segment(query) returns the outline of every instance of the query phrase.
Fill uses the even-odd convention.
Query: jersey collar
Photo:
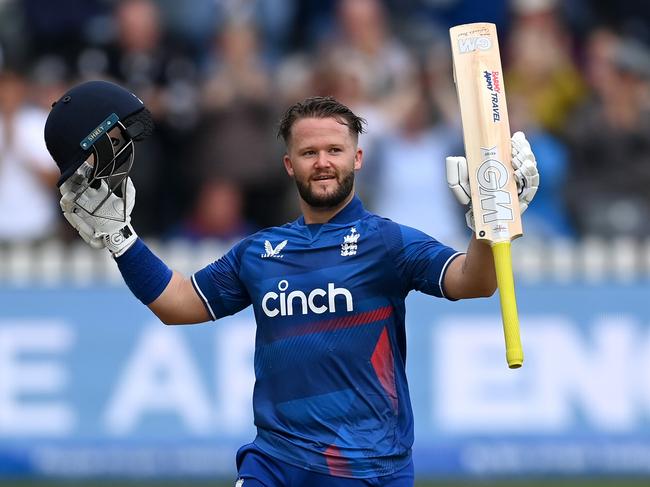
[[[355,194],[351,201],[343,208],[331,219],[325,224],[345,224],[356,221],[368,214],[367,210],[364,207],[359,197]],[[299,225],[305,225],[304,216],[300,216],[296,221]]]

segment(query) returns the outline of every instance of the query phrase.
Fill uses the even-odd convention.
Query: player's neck
[[[301,197],[300,200],[300,205],[304,218],[305,224],[321,224],[326,223],[332,219],[337,214],[354,198],[354,189],[340,204],[333,207],[328,207],[324,208],[318,207],[314,207],[305,202]]]

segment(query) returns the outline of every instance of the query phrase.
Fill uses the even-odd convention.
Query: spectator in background
[[[388,132],[383,138],[378,153],[380,157],[378,164],[379,176],[375,187],[376,197],[373,209],[379,214],[409,226],[416,226],[421,230],[441,241],[454,243],[459,243],[467,239],[467,228],[462,224],[463,220],[456,201],[450,193],[445,175],[445,156],[458,151],[462,143],[459,130],[439,116],[431,98],[425,90],[424,78],[420,88],[414,91],[407,106],[407,115],[398,126]],[[436,208],[433,214],[431,208]]]
[[[222,19],[217,4],[219,0],[193,0],[189,1],[167,0],[155,0],[168,38],[170,43],[179,46],[197,66],[202,67],[207,60],[210,44],[214,34],[215,25]]]
[[[108,72],[113,78],[125,83],[139,93],[153,115],[160,116],[163,108],[159,87],[164,81],[164,69],[167,59],[168,53],[163,47],[163,28],[161,24],[160,11],[153,0],[122,0],[117,4],[113,14],[115,37],[108,50],[109,56]]]
[[[31,57],[38,58],[47,55],[53,55],[60,56],[68,66],[74,66],[82,52],[89,44],[105,40],[106,30],[103,25],[103,20],[109,16],[112,2],[104,0],[59,0],[55,2],[48,0],[23,0],[14,3],[19,5],[20,13],[15,19],[15,23],[23,26],[22,32]],[[13,49],[21,47],[14,44]]]
[[[210,68],[201,86],[202,121],[191,143],[191,157],[192,165],[187,167],[187,179],[196,185],[196,177],[200,180],[224,177],[239,187],[247,202],[247,218],[260,227],[283,218],[288,218],[286,204],[289,187],[281,167],[276,163],[281,157],[279,144],[268,131],[268,126],[276,119],[272,93],[272,78],[268,66],[263,60],[258,40],[258,33],[252,24],[232,21],[223,26],[215,38]]]
[[[300,52],[286,56],[277,66],[273,73],[274,98],[277,106],[283,106],[290,105],[302,99],[306,98],[314,92],[314,87],[315,77],[312,57],[305,52]]]
[[[461,129],[460,111],[451,67],[452,63],[450,46],[447,32],[444,37],[433,37],[423,49],[423,63],[425,90],[431,98],[436,116],[440,118],[442,123],[446,123],[457,127],[459,141]]]
[[[384,4],[377,0],[339,0],[336,12],[336,26],[332,33],[335,37],[324,40],[319,47],[319,64],[314,76],[314,93],[326,96],[331,94],[368,121],[368,132],[361,135],[359,140],[363,146],[367,170],[358,177],[358,191],[371,208],[377,198],[381,197],[375,189],[378,176],[378,144],[381,138],[408,117],[409,109],[416,92],[417,65],[413,56],[392,33]]]
[[[59,218],[55,194],[55,185],[58,178],[58,171],[47,150],[43,140],[43,129],[48,112],[41,107],[29,103],[27,96],[28,84],[22,75],[10,68],[0,71],[0,242],[32,242],[50,238],[56,234]]]
[[[508,108],[511,131],[524,131],[535,152],[538,165],[543,171],[543,183],[536,194],[536,204],[526,209],[526,224],[524,230],[527,237],[538,237],[547,239],[556,237],[569,238],[575,237],[575,230],[571,222],[564,200],[564,196],[570,169],[567,147],[562,140],[541,127],[539,123],[531,116],[530,100],[517,93],[508,96]]]
[[[591,30],[600,26],[605,25],[620,33],[637,38],[646,42],[650,42],[650,2],[635,0],[585,0],[566,2],[568,8],[572,7],[579,12],[582,7],[582,16],[586,18],[590,23]]]
[[[218,5],[222,21],[241,24],[253,24],[261,41],[259,48],[261,57],[267,62],[275,65],[288,51],[294,28],[293,24],[296,18],[300,4],[307,3],[306,0],[300,2],[283,0],[246,0],[242,1],[224,0],[211,0]]]
[[[213,49],[213,56],[209,65],[208,75],[202,85],[201,107],[207,111],[216,111],[232,105],[237,101],[246,101],[263,103],[270,98],[271,79],[269,70],[261,55],[257,32],[253,24],[248,23],[230,22],[225,24],[215,38]]]
[[[557,0],[512,0],[513,16],[512,28],[504,50],[507,55],[506,83],[508,96],[521,96],[529,100],[529,106],[534,121],[543,129],[559,135],[565,127],[567,118],[585,95],[586,87],[579,71],[572,58],[572,41],[559,14]]]
[[[341,61],[360,66],[361,72],[365,77],[361,82],[366,86],[368,100],[387,112],[399,116],[403,95],[415,84],[416,65],[411,54],[391,32],[383,4],[378,0],[339,0],[337,15],[338,27],[337,38],[329,45],[325,44],[325,47],[332,50],[332,56],[339,57]]]
[[[162,234],[165,230],[179,221],[186,209],[177,202],[187,200],[189,189],[184,184],[182,164],[186,157],[184,150],[191,131],[198,121],[197,70],[190,58],[182,50],[183,46],[168,44],[159,6],[152,0],[121,0],[117,4],[113,13],[115,37],[108,47],[108,71],[104,75],[123,84],[139,94],[152,113],[156,126],[155,134],[139,145],[133,170],[134,178],[138,180],[139,201],[143,203],[134,214],[134,219],[145,234]]]
[[[313,51],[322,43],[324,39],[331,35],[335,25],[336,10],[336,6],[339,0],[301,0],[295,2],[295,9],[293,25],[291,27],[291,43],[294,50],[302,50]]]
[[[391,130],[393,125],[398,123],[398,114],[389,113],[371,99],[367,73],[361,64],[350,62],[335,51],[324,52],[313,74],[314,81],[311,88],[312,92],[324,96],[333,96],[344,103],[367,121],[367,128],[365,132],[359,135],[359,142],[363,144],[367,170],[357,176],[357,190],[367,203],[369,207],[373,207],[376,199],[380,197],[377,188],[379,146],[383,137]],[[406,104],[402,103],[401,112],[403,118]]]
[[[190,127],[196,122],[197,108],[196,90],[197,68],[191,58],[183,49],[183,45],[169,42],[162,19],[162,14],[155,0],[122,0],[117,3],[113,16],[115,38],[108,48],[108,70],[106,74],[124,84],[134,91],[140,93],[155,119],[181,131]]]
[[[564,23],[566,17],[581,35],[589,31],[595,19],[607,20],[623,31],[648,35],[647,6],[642,2],[623,0],[617,8],[604,1],[562,2],[555,0],[499,0],[488,4],[479,0],[426,1],[416,0],[200,0],[180,3],[173,0],[67,0],[53,4],[44,0],[0,3],[0,41],[24,58],[39,53],[57,53],[73,77],[75,68],[83,79],[115,79],[140,94],[155,116],[155,135],[139,145],[134,170],[140,202],[132,217],[144,235],[165,235],[189,214],[197,179],[223,177],[240,187],[247,219],[261,226],[292,218],[297,209],[286,181],[274,162],[281,156],[279,145],[263,128],[277,118],[277,109],[314,94],[333,95],[369,121],[369,132],[360,136],[365,149],[366,170],[358,177],[358,189],[370,207],[381,204],[377,192],[387,161],[380,161],[377,141],[390,132],[392,138],[455,125],[460,139],[457,101],[450,73],[447,27],[451,24],[487,20],[499,24],[504,62],[513,129],[525,129],[544,169],[546,183],[529,219],[539,217],[539,223],[529,222],[527,232],[538,228],[543,234],[571,235],[571,227],[557,203],[566,172],[562,144],[566,122],[587,92],[582,74],[573,62],[573,40]],[[414,129],[413,97],[430,106],[436,122]],[[53,100],[64,90],[41,80],[33,98]],[[417,79],[420,56],[425,62],[428,101],[423,101]],[[238,143],[248,148],[245,154],[237,151]],[[58,61],[45,63],[57,70]]]
[[[648,237],[647,223],[650,219],[650,125],[650,49],[638,41],[621,38],[609,30],[597,29],[591,33],[587,46],[587,68],[593,95],[580,109],[567,125],[567,137],[573,165],[567,187],[566,200],[580,235],[594,235],[609,237],[613,235]]]
[[[183,238],[195,243],[204,239],[217,239],[229,242],[240,239],[253,233],[258,230],[244,219],[244,199],[239,185],[224,178],[212,178],[203,182],[199,189],[195,203],[191,211],[184,221],[167,236],[171,238]]]
[[[501,29],[507,26],[509,19],[509,10],[508,5],[510,0],[493,0],[489,2],[482,0],[381,0],[387,5],[392,14],[403,17],[405,24],[412,23],[417,24],[418,20],[426,19],[446,28],[458,24],[478,22],[488,22],[497,24]]]
[[[557,0],[511,0],[513,19],[510,34],[502,50],[507,54],[504,64],[506,68],[506,83],[511,131],[523,130],[535,151],[539,167],[543,168],[544,183],[537,195],[539,202],[527,215],[526,235],[542,237],[572,237],[574,233],[564,203],[563,197],[568,171],[567,151],[560,137],[563,133],[567,119],[586,93],[586,86],[574,60],[572,40],[565,26]]]
[[[49,112],[52,102],[60,97],[60,95],[68,89],[71,79],[69,67],[61,56],[54,55],[47,55],[35,60],[30,70],[30,101],[40,108]]]
[[[488,22],[497,24],[500,33],[506,34],[509,22],[509,0],[381,0],[388,10],[396,33],[405,42],[416,49],[427,48],[433,38],[444,36],[448,40],[448,28],[455,25],[477,22]],[[445,48],[449,49],[448,43]]]

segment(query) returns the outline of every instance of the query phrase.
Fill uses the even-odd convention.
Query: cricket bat
[[[510,368],[520,368],[523,363],[523,352],[521,344],[510,249],[511,241],[522,235],[521,219],[516,185],[511,164],[511,137],[496,26],[490,23],[471,23],[452,27],[450,31],[453,59],[453,70],[461,114],[465,151],[468,167],[476,238],[490,243],[494,258],[500,301],[506,349],[506,360]]]

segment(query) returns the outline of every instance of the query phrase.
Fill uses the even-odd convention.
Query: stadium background
[[[164,327],[128,293],[108,255],[88,249],[60,218],[54,184],[58,173],[42,144],[42,128],[50,103],[75,81],[98,78],[119,81],[141,96],[156,118],[157,135],[138,149],[133,177],[138,192],[133,226],[171,266],[188,274],[217,258],[237,239],[262,227],[291,220],[298,215],[294,192],[280,165],[281,146],[274,136],[277,117],[288,104],[311,94],[333,94],[368,120],[368,132],[361,137],[367,162],[357,184],[369,209],[425,231],[462,249],[468,236],[461,209],[451,198],[444,179],[444,155],[463,153],[446,29],[453,24],[481,21],[498,23],[512,129],[525,131],[537,155],[543,185],[524,219],[525,237],[513,245],[526,364],[515,372],[505,366],[497,298],[450,304],[415,295],[408,299],[409,376],[416,419],[415,462],[421,485],[647,485],[650,480],[650,284],[650,232],[650,6],[634,1],[474,0],[84,0],[0,0],[0,485],[232,485],[235,448],[253,438],[250,407],[252,319],[248,312],[218,323],[180,329]]]

